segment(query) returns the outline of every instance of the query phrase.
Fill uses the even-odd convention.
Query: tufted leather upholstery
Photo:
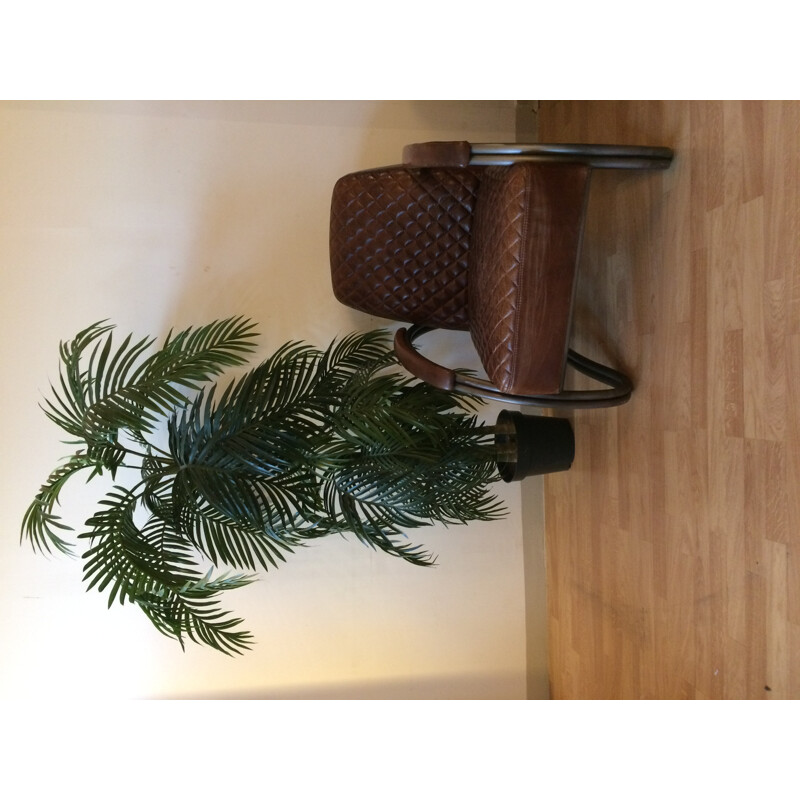
[[[392,167],[344,175],[335,185],[331,210],[330,245],[333,291],[340,302],[371,315],[432,327],[469,330],[489,379],[504,392],[515,394],[543,394],[559,392],[563,381],[575,276],[590,169],[582,164],[519,164],[508,167],[430,168]]]
[[[476,206],[469,263],[468,304],[471,336],[490,381],[502,391],[512,394],[549,394],[561,391],[566,363],[570,318],[590,169],[584,165],[516,164],[510,167],[487,167]]]
[[[575,283],[592,169],[663,170],[670,166],[674,153],[667,147],[595,144],[479,144],[455,141],[417,143],[404,148],[403,165],[349,174],[336,183],[331,206],[330,248],[333,290],[339,301],[372,315],[413,323],[395,332],[395,355],[412,375],[441,388],[519,404],[556,408],[604,408],[628,402],[634,387],[628,376],[568,348]],[[430,361],[415,349],[414,339],[435,327],[469,330],[489,380]],[[607,388],[571,390],[563,387],[566,364]]]
[[[409,169],[402,166],[354,173],[341,178],[334,187],[331,211],[330,236],[331,271],[334,294],[342,303],[374,316],[451,329],[468,329],[467,276],[473,214],[483,169]]]

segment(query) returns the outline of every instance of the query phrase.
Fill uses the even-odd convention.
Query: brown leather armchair
[[[575,286],[591,172],[597,168],[666,169],[673,160],[668,148],[601,145],[489,145],[464,142],[431,142],[405,147],[402,165],[361,171],[341,177],[334,187],[331,210],[330,249],[333,291],[341,302],[366,313],[412,324],[395,332],[395,351],[401,363],[415,376],[441,388],[524,405],[551,407],[606,407],[627,402],[633,386],[624,374],[577,354],[568,348]],[[489,380],[484,380],[432,362],[414,348],[419,335],[436,328],[468,330]],[[606,386],[602,389],[568,391],[563,388],[567,364]]]

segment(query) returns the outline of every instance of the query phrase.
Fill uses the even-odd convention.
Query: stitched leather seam
[[[521,307],[525,299],[526,256],[528,249],[525,245],[530,221],[530,215],[524,211],[530,207],[531,183],[530,173],[524,173],[525,182],[523,194],[523,216],[520,237],[521,246],[519,251],[518,264],[517,294],[514,305],[517,309],[517,318],[522,316]],[[518,372],[519,357],[515,354],[519,353],[521,324],[518,319],[512,332],[514,342],[510,358],[511,362],[510,368],[511,386],[515,384]]]

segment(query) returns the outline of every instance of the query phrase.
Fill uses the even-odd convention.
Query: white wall
[[[440,553],[436,569],[417,568],[374,553],[350,540],[321,541],[247,589],[228,594],[227,605],[245,617],[258,642],[251,654],[234,659],[189,644],[186,653],[156,632],[135,607],[106,607],[105,596],[83,591],[79,560],[43,558],[18,543],[23,511],[66,448],[36,404],[57,372],[57,344],[97,319],[110,318],[122,331],[148,335],[237,313],[259,321],[264,355],[288,339],[302,338],[320,345],[347,331],[382,324],[340,306],[330,292],[326,254],[329,193],[337,176],[358,168],[396,162],[405,142],[429,139],[507,140],[514,136],[513,103],[364,102],[280,103],[0,103],[0,264],[2,268],[2,359],[1,472],[0,695],[7,697],[148,697],[157,696],[336,697],[525,697],[525,619],[519,487],[499,487],[511,510],[505,523],[417,531],[412,537]],[[75,484],[74,522],[91,514],[96,486]]]

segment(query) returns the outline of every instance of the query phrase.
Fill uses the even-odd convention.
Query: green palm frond
[[[358,384],[365,384],[375,375],[386,368],[395,365],[396,361],[391,345],[391,340],[388,332],[384,330],[376,330],[363,333],[353,333],[331,343],[320,355],[319,371],[323,381],[333,387],[330,392],[335,393],[337,389]]]
[[[232,318],[194,329],[190,328],[175,335],[169,334],[161,350],[142,360],[142,355],[153,343],[153,339],[142,339],[132,344],[130,335],[115,350],[113,346],[113,326],[98,323],[79,333],[71,342],[61,345],[60,392],[53,388],[54,401],[46,401],[45,414],[73,436],[87,442],[105,442],[113,440],[121,428],[136,433],[148,433],[163,415],[188,402],[188,392],[195,392],[202,383],[221,373],[225,367],[244,363],[246,354],[252,352],[253,325],[247,320]],[[84,371],[80,366],[88,350],[88,366]]]
[[[277,535],[265,528],[230,522],[230,517],[207,505],[198,507],[185,507],[182,512],[180,529],[206,557],[215,564],[225,564],[235,568],[251,570],[277,568],[279,562],[285,562],[287,553],[291,554],[302,541],[288,541],[287,537]]]
[[[236,525],[278,534],[288,543],[293,532],[298,532],[303,526],[298,521],[298,515],[306,508],[313,518],[313,510],[304,494],[309,488],[307,477],[302,473],[271,479],[232,466],[193,464],[181,468],[176,478],[174,488],[175,502],[183,509],[199,504],[203,504]]]
[[[330,519],[335,520],[340,533],[352,533],[364,544],[419,566],[433,566],[436,557],[420,546],[407,543],[408,536],[403,529],[419,527],[419,522],[398,507],[388,509],[379,502],[375,502],[367,493],[361,494],[362,487],[355,487],[347,481],[339,482],[333,480],[326,483],[323,491],[326,509]]]
[[[86,522],[92,530],[79,536],[90,540],[91,545],[84,555],[84,579],[88,589],[109,590],[108,604],[133,602],[145,611],[160,631],[181,641],[184,635],[195,641],[214,643],[220,650],[238,652],[250,637],[249,633],[232,630],[241,620],[232,620],[219,610],[214,597],[222,591],[238,588],[252,582],[253,578],[245,575],[223,576],[211,580],[211,572],[204,576],[197,568],[197,557],[191,542],[174,534],[168,521],[153,515],[141,530],[133,519],[139,497],[135,492],[116,486],[100,504],[103,508]]]
[[[175,334],[170,331],[162,347],[141,366],[142,378],[147,381],[164,380],[195,390],[203,382],[221,373],[225,367],[238,366],[245,363],[247,358],[254,350],[253,340],[256,336],[254,323],[242,317],[233,317],[196,328],[189,328]]]
[[[156,518],[148,531],[140,530],[134,519],[134,514],[140,500],[139,494],[123,487],[115,487],[99,504],[102,508],[87,520],[88,532],[80,534],[78,538],[89,540],[90,546],[84,555],[84,578],[88,589],[96,588],[102,592],[110,587],[109,607],[118,599],[122,604],[146,592],[158,591],[165,587],[178,587],[200,576],[193,567],[187,543],[177,537],[169,537],[164,520]]]
[[[214,568],[268,572],[315,539],[332,534],[352,535],[368,546],[418,565],[432,565],[436,557],[408,539],[407,531],[440,522],[448,525],[501,518],[504,509],[488,489],[496,479],[492,433],[474,418],[480,401],[421,384],[398,370],[387,331],[351,334],[320,350],[300,342],[288,342],[260,364],[224,387],[210,381],[226,368],[241,365],[253,348],[253,324],[236,317],[168,335],[160,348],[150,354],[154,339],[126,337],[116,345],[111,324],[97,323],[62,345],[58,387],[44,406],[45,414],[76,440],[79,449],[46,480],[24,517],[21,534],[38,550],[68,552],[72,546],[62,537],[69,528],[55,512],[63,486],[77,471],[90,469],[89,477],[127,467],[139,475],[132,489],[116,485],[101,501],[78,538],[86,543],[83,574],[86,588],[108,593],[108,605],[135,603],[159,631],[184,645],[187,639],[232,655],[251,647],[253,637],[220,604],[220,594],[253,581],[251,574],[214,574]],[[165,450],[151,440],[165,422]]]
[[[252,581],[241,576],[230,578],[224,576],[213,581],[199,581],[192,585],[185,586],[181,592],[166,591],[156,594],[145,594],[138,597],[136,603],[159,631],[168,637],[176,639],[184,650],[184,636],[198,644],[205,644],[227,655],[239,655],[253,646],[253,636],[249,632],[235,629],[244,622],[241,618],[232,618],[221,610],[216,596],[222,591],[243,587]]]
[[[59,552],[72,555],[74,546],[60,537],[57,531],[73,531],[53,510],[59,502],[60,494],[67,481],[78,472],[88,468],[97,469],[97,463],[80,452],[73,455],[62,465],[52,472],[48,479],[42,486],[24,516],[21,529],[21,541],[26,538],[35,550],[45,553],[51,553],[51,547]]]
[[[180,468],[176,483],[184,501],[201,498],[216,510],[244,527],[265,530],[292,542],[297,535],[319,536],[321,507],[314,490],[316,464],[330,434],[329,427],[331,388],[323,385],[327,370],[319,371],[320,353],[304,345],[290,344],[282,348],[260,366],[230,385],[216,402],[213,390],[199,396],[192,407],[172,417],[168,425],[170,453]]]
[[[402,441],[394,445],[382,440],[358,452],[342,446],[335,467],[327,473],[324,491],[326,513],[329,519],[336,520],[341,530],[353,532],[361,541],[415,563],[428,563],[429,557],[397,540],[406,536],[405,531],[430,525],[433,519],[445,524],[462,524],[475,520],[491,521],[504,517],[504,508],[485,488],[493,482],[493,465],[486,462],[485,454],[468,452],[475,447],[469,442],[462,448],[455,441],[451,459],[442,458],[442,452],[429,447],[423,436],[422,441],[408,446]]]

